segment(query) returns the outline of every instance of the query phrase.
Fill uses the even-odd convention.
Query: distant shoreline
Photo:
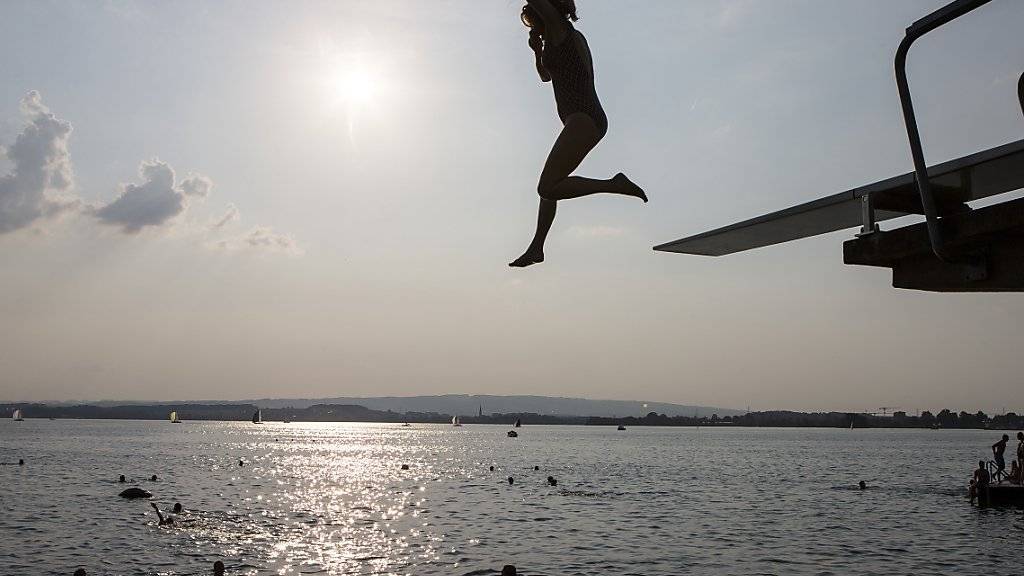
[[[915,416],[898,411],[892,415],[834,412],[767,411],[720,417],[715,414],[706,417],[668,416],[651,412],[644,416],[607,417],[598,416],[548,415],[526,412],[518,413],[458,414],[461,423],[512,426],[517,419],[524,425],[643,426],[666,427],[696,427],[700,426],[743,427],[834,428],[887,428],[1024,430],[1024,418],[1014,413],[992,416],[979,412],[974,414],[944,410],[934,415],[927,411]],[[254,412],[259,409],[265,422],[340,422],[445,424],[450,422],[453,415],[433,412],[401,412],[374,410],[360,405],[344,404],[319,404],[303,408],[261,408],[253,404],[213,404],[162,403],[147,405],[101,406],[88,405],[68,406],[51,406],[44,404],[0,404],[0,415],[8,419],[16,409],[21,409],[26,419],[129,420],[167,420],[171,411],[175,411],[182,421],[208,421],[241,422],[250,421]]]

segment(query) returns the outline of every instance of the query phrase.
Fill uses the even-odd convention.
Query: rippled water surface
[[[1020,567],[1024,532],[1020,510],[976,510],[965,502],[964,480],[998,434],[984,431],[636,428],[621,433],[612,428],[523,426],[517,439],[506,438],[505,427],[420,425],[237,423],[35,420],[0,422],[0,463],[26,459],[26,465],[0,465],[0,573],[7,575],[69,574],[80,566],[95,574],[209,574],[213,560],[224,560],[230,574],[493,574],[508,562],[526,574],[959,574],[967,570],[1010,574]],[[118,499],[120,473],[151,492],[164,510],[181,501],[185,509],[172,527],[159,527],[148,502]],[[859,479],[869,480],[869,491],[854,490]],[[558,478],[557,488],[546,484],[548,475]]]

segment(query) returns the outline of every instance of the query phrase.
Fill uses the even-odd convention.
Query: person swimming
[[[214,576],[224,576],[225,567],[222,561],[219,560],[214,562]]]
[[[547,483],[551,486],[557,486],[557,480],[553,477],[548,475],[547,479]]]
[[[181,504],[176,502],[173,507],[172,511],[176,514],[180,514],[183,510],[183,508]]]
[[[118,482],[121,483],[126,483],[126,478],[123,474],[119,476]]]
[[[625,195],[647,201],[646,193],[621,172],[608,179],[595,179],[572,175],[589,153],[606,136],[608,120],[596,93],[592,55],[585,37],[572,25],[578,18],[574,0],[528,0],[521,13],[521,20],[530,29],[528,45],[534,53],[536,70],[542,82],[552,82],[558,116],[564,125],[547,158],[538,182],[539,208],[534,237],[524,253],[508,265],[512,267],[524,267],[544,262],[544,245],[554,219],[558,201],[602,193]]]
[[[161,511],[156,503],[151,503],[151,505],[156,512],[158,519],[158,526],[172,525],[174,522],[174,517],[169,517],[165,518],[161,512]]]
[[[862,480],[858,482],[858,485],[860,490],[865,490],[867,487],[866,482]]]

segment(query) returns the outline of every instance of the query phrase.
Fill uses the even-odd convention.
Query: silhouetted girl
[[[607,119],[596,94],[591,53],[585,38],[572,24],[577,18],[574,0],[527,0],[521,15],[523,23],[530,28],[529,45],[535,55],[537,71],[542,81],[552,83],[557,109],[563,128],[548,156],[538,184],[540,204],[535,236],[524,254],[509,264],[515,267],[523,267],[544,261],[544,243],[555,215],[557,201],[600,193],[610,193],[631,196],[647,201],[644,191],[620,172],[607,181],[570,175],[607,132]]]

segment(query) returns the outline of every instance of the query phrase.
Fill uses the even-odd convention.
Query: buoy
[[[547,481],[550,486],[557,486],[557,480],[551,476],[547,476]]]

